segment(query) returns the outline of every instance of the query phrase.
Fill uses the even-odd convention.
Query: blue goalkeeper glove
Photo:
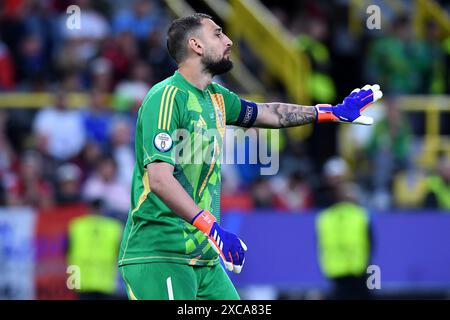
[[[343,103],[334,106],[330,105],[319,104],[315,106],[317,111],[317,123],[328,122],[332,121],[368,125],[373,124],[373,118],[361,115],[361,112],[371,104],[380,99],[383,95],[379,85],[375,84],[376,85],[366,85],[361,89],[356,89],[351,92],[351,94],[344,99]]]
[[[208,240],[212,247],[219,255],[222,259],[227,270],[239,274],[243,266],[245,259],[245,252],[247,248],[244,242],[238,238],[235,234],[229,232],[221,228],[216,221],[216,219],[208,210],[201,210],[193,219],[190,223],[205,233],[208,238]]]

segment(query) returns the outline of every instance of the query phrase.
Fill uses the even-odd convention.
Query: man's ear
[[[203,51],[203,47],[201,43],[200,43],[198,39],[194,38],[190,38],[188,43],[190,48],[196,53],[199,55],[202,55]]]

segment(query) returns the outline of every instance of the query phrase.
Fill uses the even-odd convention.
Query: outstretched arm
[[[350,95],[346,97],[342,103],[334,106],[333,105],[319,104],[315,106],[306,106],[284,103],[257,103],[257,115],[253,126],[264,128],[283,128],[303,125],[311,123],[334,122],[339,122],[369,125],[373,124],[373,119],[367,116],[361,115],[361,112],[371,104],[382,97],[382,93],[379,85],[367,85],[360,89],[356,89],[352,91]]]
[[[316,121],[317,113],[316,108],[312,106],[305,106],[293,104],[274,102],[276,103],[257,103],[258,110],[258,114],[254,124],[255,127],[268,128],[281,128],[297,126],[308,124]]]

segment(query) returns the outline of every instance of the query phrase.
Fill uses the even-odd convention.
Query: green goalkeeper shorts
[[[233,284],[223,268],[220,264],[213,266],[195,266],[173,263],[155,263],[133,264],[127,265],[120,267],[121,274],[124,280],[127,290],[128,298],[132,300],[235,300],[239,300],[240,298]]]

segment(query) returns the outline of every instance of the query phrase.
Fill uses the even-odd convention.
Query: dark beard
[[[204,57],[202,60],[204,66],[204,70],[212,75],[212,76],[219,75],[223,74],[229,71],[233,68],[233,64],[231,60],[227,59],[224,58],[218,61],[214,61],[209,58]]]

